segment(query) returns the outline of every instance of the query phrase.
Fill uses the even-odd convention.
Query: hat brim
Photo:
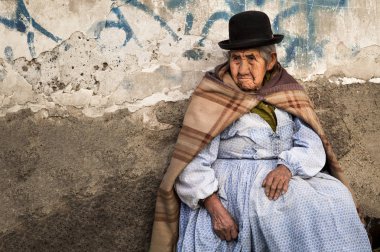
[[[283,39],[284,35],[279,34],[275,34],[274,33],[273,38],[265,40],[261,39],[254,39],[244,40],[233,42],[231,44],[230,40],[224,40],[219,42],[218,44],[222,49],[229,50],[236,50],[252,48],[263,46],[280,43]]]

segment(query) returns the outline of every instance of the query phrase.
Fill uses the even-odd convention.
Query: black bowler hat
[[[231,17],[229,21],[229,40],[223,40],[217,44],[223,49],[230,50],[235,50],[252,48],[279,43],[283,40],[284,36],[279,34],[273,34],[271,27],[270,21],[268,17],[265,13],[258,11],[246,11],[237,14]]]

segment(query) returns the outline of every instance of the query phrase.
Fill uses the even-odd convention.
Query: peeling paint
[[[380,7],[372,0],[364,5],[350,0],[291,2],[262,0],[246,1],[219,0],[211,2],[196,0],[170,0],[166,1],[120,0],[57,1],[53,2],[14,0],[0,3],[0,36],[7,39],[0,40],[1,65],[0,70],[0,115],[16,109],[31,108],[35,111],[46,108],[46,104],[66,108],[73,107],[81,110],[85,115],[96,116],[122,108],[139,109],[162,100],[178,100],[165,94],[165,90],[179,93],[184,100],[201,78],[204,72],[211,70],[225,60],[224,51],[217,47],[217,42],[228,37],[228,19],[234,14],[241,11],[254,9],[266,11],[272,21],[274,32],[284,34],[286,39],[277,48],[280,62],[298,79],[307,82],[314,82],[321,78],[331,79],[331,85],[344,85],[353,83],[376,82],[380,74],[380,61],[379,38],[375,19]],[[373,20],[362,17],[375,16]]]
[[[139,100],[133,103],[125,103],[121,105],[113,105],[107,108],[91,107],[86,108],[82,111],[85,116],[90,117],[98,117],[102,116],[106,113],[112,113],[118,110],[127,108],[131,112],[135,112],[146,107],[153,106],[162,101],[169,102],[179,101],[187,99],[192,95],[192,91],[190,91],[183,93],[177,90],[167,91],[152,94],[152,95],[141,100]]]
[[[369,82],[376,83],[376,84],[380,84],[380,78],[373,78],[369,80]]]
[[[344,85],[356,83],[363,83],[367,82],[365,80],[361,80],[356,78],[352,78],[344,77],[343,78],[339,78],[339,81],[340,79],[342,85]]]

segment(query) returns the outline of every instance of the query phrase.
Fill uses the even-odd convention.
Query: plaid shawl
[[[331,146],[323,130],[315,112],[312,103],[301,85],[278,64],[275,75],[262,87],[258,93],[249,93],[241,91],[234,83],[228,71],[228,65],[225,63],[215,69],[215,74],[207,73],[194,91],[183,121],[183,125],[177,140],[170,164],[165,174],[158,190],[150,251],[175,251],[178,235],[179,205],[180,201],[173,188],[176,178],[193,158],[216,136],[224,130],[227,126],[254,107],[262,100],[290,113],[306,122],[321,137],[327,157],[326,167],[331,174],[340,180],[349,188],[349,184],[344,175]]]

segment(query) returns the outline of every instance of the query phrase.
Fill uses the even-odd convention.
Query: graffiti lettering
[[[98,22],[95,26],[96,28],[94,32],[95,38],[99,39],[102,31],[105,29],[110,28],[116,28],[124,31],[126,35],[124,41],[123,46],[125,46],[133,37],[138,43],[138,41],[132,29],[125,18],[121,11],[118,7],[111,8],[111,12],[115,14],[117,18],[117,21],[109,21],[111,20],[102,21]]]
[[[32,57],[36,57],[36,54],[34,44],[34,32],[30,26],[41,33],[45,36],[54,41],[57,42],[61,40],[59,37],[54,35],[41,26],[33,17],[31,17],[27,9],[23,0],[17,0],[17,6],[14,19],[8,19],[0,16],[0,24],[4,24],[7,28],[16,30],[22,33],[26,33],[27,37],[27,41],[30,53]]]
[[[124,3],[129,4],[143,11],[153,17],[155,21],[159,22],[162,28],[164,28],[172,37],[175,41],[178,41],[179,40],[179,36],[173,31],[164,19],[157,15],[145,5],[137,0],[123,0]]]
[[[315,23],[315,13],[322,8],[326,9],[326,8],[334,10],[346,6],[346,0],[308,0],[304,2],[296,2],[294,5],[279,12],[274,19],[273,26],[274,32],[286,34],[284,42],[286,54],[284,61],[286,67],[293,59],[294,61],[296,51],[299,50],[305,55],[307,64],[308,62],[315,57],[322,57],[323,53],[323,48],[328,41],[323,39],[320,43],[316,41]],[[281,27],[281,24],[289,18],[301,12],[305,13],[307,18],[307,33],[305,37],[298,37],[291,34],[285,29]]]
[[[282,0],[278,0],[279,7],[279,11],[273,20],[273,29],[274,33],[280,33],[285,35],[285,39],[281,45],[284,47],[286,54],[283,60],[285,66],[295,60],[296,54],[299,51],[304,63],[322,56],[327,40],[317,40],[316,24],[317,12],[322,11],[335,11],[347,5],[347,0],[310,0],[289,2]],[[177,12],[183,10],[187,11],[184,15],[184,28],[182,32],[173,30],[165,19],[156,13],[140,0],[118,0],[122,4],[131,6],[145,13],[151,17],[153,22],[158,22],[161,27],[167,32],[174,42],[179,42],[183,36],[192,35],[192,30],[194,26],[194,22],[201,22],[201,33],[200,38],[196,43],[194,48],[188,48],[183,52],[183,56],[192,60],[201,60],[204,56],[205,41],[208,37],[213,27],[217,21],[227,22],[232,15],[245,10],[250,9],[255,6],[262,7],[268,2],[275,0],[223,0],[227,10],[217,10],[205,19],[196,21],[195,17],[196,13],[189,12],[196,4],[194,0],[169,0],[164,2],[168,10]],[[0,24],[5,25],[8,29],[13,29],[26,34],[27,41],[30,53],[32,57],[36,56],[34,45],[35,37],[34,29],[38,31],[48,38],[56,42],[62,40],[48,31],[36,22],[34,18],[30,16],[23,0],[17,0],[17,6],[14,20],[0,17]],[[125,34],[125,38],[123,42],[120,46],[126,46],[131,39],[135,40],[137,44],[141,46],[135,33],[127,20],[135,17],[131,16],[126,17],[123,13],[121,7],[114,4],[110,12],[116,16],[116,20],[112,20],[108,19],[94,24],[95,29],[93,30],[95,38],[99,39],[102,32],[106,29],[117,29],[122,30]],[[293,34],[287,31],[283,24],[296,15],[305,16],[304,22],[307,24],[307,32],[302,36]],[[4,51],[6,58],[10,59],[12,54],[12,48],[8,47]],[[116,2],[116,0],[109,0],[112,2]]]

